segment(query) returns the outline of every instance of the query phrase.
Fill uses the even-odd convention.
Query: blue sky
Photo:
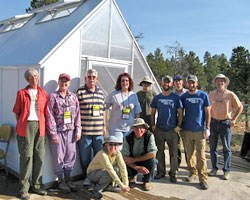
[[[231,56],[232,49],[238,46],[243,46],[250,51],[250,0],[157,0],[153,1],[147,0],[116,0],[117,3],[127,23],[135,35],[143,33],[144,37],[139,43],[144,46],[144,55],[154,51],[159,47],[167,58],[166,45],[173,46],[177,40],[187,53],[193,50],[199,57],[202,62],[205,51],[209,51],[212,55],[224,53],[229,60]],[[25,14],[25,8],[29,7],[31,0],[1,0],[0,5],[0,20],[8,18],[18,14]]]

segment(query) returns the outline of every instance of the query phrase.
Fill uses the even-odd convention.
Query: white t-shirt
[[[38,114],[38,109],[37,96],[38,90],[36,89],[29,89],[29,91],[31,99],[30,110],[30,114],[28,118],[28,121],[39,121]]]

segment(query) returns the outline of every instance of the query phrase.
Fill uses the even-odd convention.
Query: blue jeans
[[[103,146],[103,135],[82,135],[80,140],[77,143],[79,151],[80,161],[81,166],[84,180],[87,176],[86,172],[89,164],[94,156],[95,156],[97,152],[101,150]],[[92,153],[93,150],[93,155]]]
[[[210,148],[210,153],[213,170],[214,169],[218,170],[218,147],[217,149],[218,140],[219,136],[223,145],[224,163],[223,171],[226,172],[226,171],[230,171],[231,163],[231,159],[232,155],[231,151],[230,146],[232,135],[230,125],[230,120],[219,120],[211,119],[211,133],[209,138]]]

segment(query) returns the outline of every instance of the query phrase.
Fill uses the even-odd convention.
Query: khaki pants
[[[37,189],[41,188],[42,181],[43,165],[44,161],[45,147],[45,137],[39,137],[39,122],[33,121],[27,123],[26,137],[17,136],[19,155],[20,153],[20,171],[19,180],[20,192],[28,192],[30,186],[29,181],[30,176],[32,170],[32,186]]]
[[[205,153],[205,148],[206,142],[204,132],[197,132],[183,131],[183,133],[182,133],[185,151],[187,155],[187,163],[191,176],[192,174],[196,175],[198,174],[200,182],[207,181],[208,177],[207,172],[207,163]]]

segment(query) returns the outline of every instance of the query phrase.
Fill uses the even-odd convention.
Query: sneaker
[[[230,176],[229,177],[229,172],[227,170],[225,173],[224,171],[223,179],[225,180],[229,180]]]
[[[150,191],[152,188],[151,184],[148,182],[144,182],[143,185],[144,190],[146,191]]]
[[[101,199],[103,196],[101,191],[94,189],[93,190],[93,194],[96,199]]]
[[[187,183],[188,182],[192,182],[196,180],[197,179],[197,175],[193,174],[189,176],[186,178]]]
[[[20,195],[20,199],[25,200],[31,199],[30,198],[30,196],[28,192],[22,192]]]
[[[215,176],[217,174],[217,170],[216,169],[212,169],[208,174],[208,176]]]
[[[162,174],[158,174],[153,178],[158,179],[160,179],[166,176]]]
[[[34,193],[35,193],[39,195],[44,195],[42,196],[47,195],[47,191],[46,190],[33,188],[32,191]]]
[[[90,180],[87,178],[86,177],[83,181],[83,186],[90,186],[91,184]]]
[[[204,182],[200,182],[200,188],[203,190],[207,190],[208,189],[208,185],[207,182],[203,181]]]
[[[78,189],[76,185],[70,180],[66,182],[66,183],[71,190],[72,192],[76,192]]]
[[[71,192],[71,190],[69,186],[68,186],[64,180],[62,181],[60,181],[58,187],[62,192],[66,194]]]
[[[104,190],[109,192],[120,193],[121,192],[121,188],[120,188],[116,186],[109,185],[109,186]]]
[[[175,183],[177,183],[177,179],[175,175],[171,175],[170,178],[170,182]]]

